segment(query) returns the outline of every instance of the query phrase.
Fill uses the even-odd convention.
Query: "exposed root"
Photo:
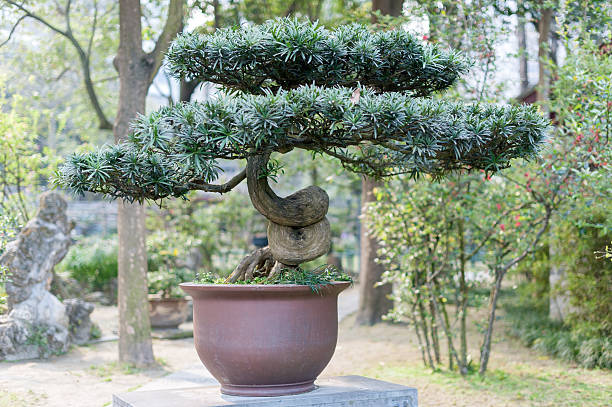
[[[269,278],[273,278],[280,274],[283,268],[287,267],[281,263],[277,261],[274,264],[274,265],[269,274]]]
[[[274,263],[270,249],[266,245],[266,247],[258,249],[246,256],[242,260],[226,280],[226,283],[234,283],[240,280],[249,280],[256,276],[265,276],[269,274],[273,267]]]

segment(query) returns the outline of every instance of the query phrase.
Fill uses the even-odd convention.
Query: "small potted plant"
[[[189,309],[188,302],[183,291],[179,289],[179,284],[188,281],[192,281],[194,277],[194,273],[190,270],[185,268],[169,269],[162,268],[158,270],[148,273],[149,309],[151,324],[152,328],[178,328],[179,325],[186,321]]]
[[[462,55],[423,42],[404,31],[374,32],[362,25],[350,25],[328,30],[315,23],[286,18],[259,25],[218,30],[212,35],[185,34],[176,38],[167,55],[169,69],[175,77],[218,84],[231,92],[205,102],[178,103],[134,120],[131,142],[71,156],[59,171],[59,184],[79,192],[92,191],[132,201],[159,200],[168,197],[183,197],[191,190],[227,193],[246,179],[251,204],[268,220],[268,245],[246,256],[228,277],[220,280],[205,276],[195,282],[180,285],[194,299],[194,338],[199,357],[221,384],[221,392],[234,395],[261,396],[292,394],[314,390],[314,381],[333,355],[337,337],[337,297],[350,283],[331,266],[309,271],[300,266],[329,252],[331,239],[327,192],[313,185],[285,197],[278,197],[267,181],[279,174],[278,157],[298,148],[336,158],[347,170],[377,178],[406,174],[413,177],[426,173],[437,179],[451,172],[477,170],[489,174],[509,166],[512,158],[535,156],[549,124],[534,107],[467,104],[426,97],[450,86],[470,65]],[[221,159],[246,160],[246,167],[224,183],[218,183]]]

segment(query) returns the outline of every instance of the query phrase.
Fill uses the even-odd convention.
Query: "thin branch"
[[[508,209],[501,214],[495,222],[489,229],[489,230],[485,236],[481,241],[466,257],[466,261],[470,261],[487,242],[496,231],[498,226],[503,219],[507,217],[511,213],[513,213],[522,209],[532,204],[529,202]]]
[[[91,79],[90,64],[90,59],[70,30],[69,23],[69,18],[66,14],[66,18],[68,26],[67,31],[63,31],[46,20],[27,9],[22,5],[12,0],[3,0],[7,3],[15,7],[25,13],[25,17],[28,17],[38,21],[53,31],[63,36],[68,39],[75,49],[79,57],[82,67],[84,84],[88,95],[99,121],[99,128],[108,130],[112,129],[112,125],[104,113],[97,97],[93,83]],[[71,5],[70,0],[65,10],[67,14]]]
[[[0,47],[4,46],[5,44],[9,42],[13,34],[18,26],[24,19],[28,17],[27,15],[22,15],[13,26],[10,31],[8,37],[4,42],[0,43]]]
[[[118,75],[115,75],[111,76],[95,80],[93,80],[93,83],[101,83],[114,80],[116,80],[120,77]]]
[[[70,71],[70,68],[68,67],[66,67],[58,74],[54,80],[57,81],[59,81],[66,73]]]
[[[151,64],[149,83],[152,83],[163,61],[164,55],[174,37],[183,29],[184,5],[184,0],[170,0],[166,22],[162,31],[156,42],[154,49],[147,56],[147,58]]]
[[[58,28],[50,23],[46,20],[39,16],[34,14],[20,4],[12,0],[3,0],[7,3],[15,7],[24,12],[26,17],[32,18],[38,21],[53,31],[63,36],[68,37],[68,33]]]
[[[72,0],[68,0],[66,6],[65,10],[66,28],[66,32],[72,34],[72,30],[70,22],[70,12],[71,4]]]
[[[520,255],[516,257],[506,265],[503,266],[501,270],[504,273],[512,267],[524,259],[528,255],[533,251],[533,247],[537,244],[548,227],[549,221],[552,214],[550,210],[547,207],[545,217],[544,217],[542,226],[532,242]]]
[[[91,34],[88,43],[87,50],[87,54],[88,58],[91,56],[91,52],[94,38],[97,26],[98,10],[98,4],[97,0],[93,0],[95,1],[93,3],[94,11]]]

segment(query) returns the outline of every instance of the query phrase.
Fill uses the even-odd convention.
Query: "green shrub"
[[[608,337],[612,336],[612,279],[612,262],[594,253],[604,247],[611,239],[612,227],[609,214],[612,209],[612,205],[608,203],[605,211],[597,211],[591,208],[580,213],[580,217],[572,222],[566,221],[556,228],[557,237],[563,244],[559,254],[555,260],[567,270],[567,288],[572,306],[568,321],[572,329],[580,332],[589,337]]]
[[[94,291],[107,291],[112,280],[117,277],[118,264],[117,263],[117,238],[114,236],[103,238],[96,236],[94,237],[84,238],[71,248],[63,261],[59,264],[57,269],[60,273],[64,273],[75,279],[87,289]]]
[[[155,271],[149,272],[147,276],[148,280],[148,288],[149,294],[159,295],[163,298],[180,297],[185,296],[185,293],[180,289],[179,284],[185,282],[193,281],[195,277],[195,273],[193,271],[186,268],[166,269],[161,268],[161,269]]]
[[[604,336],[587,336],[584,331],[577,330],[560,322],[553,321],[548,318],[548,308],[544,302],[517,295],[509,298],[511,299],[503,303],[503,308],[506,312],[505,317],[508,322],[508,331],[510,335],[516,337],[525,345],[545,354],[576,363],[587,368],[612,368],[612,340]]]

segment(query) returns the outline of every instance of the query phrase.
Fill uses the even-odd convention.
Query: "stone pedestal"
[[[358,376],[341,376],[343,377],[324,378],[317,381],[318,388],[311,392],[292,396],[272,397],[238,397],[222,395],[219,391],[219,384],[213,384],[195,387],[176,388],[140,391],[113,395],[113,407],[169,407],[173,406],[190,407],[219,407],[223,406],[246,407],[264,407],[268,406],[285,407],[321,407],[325,406],[346,407],[417,407],[417,389]]]

